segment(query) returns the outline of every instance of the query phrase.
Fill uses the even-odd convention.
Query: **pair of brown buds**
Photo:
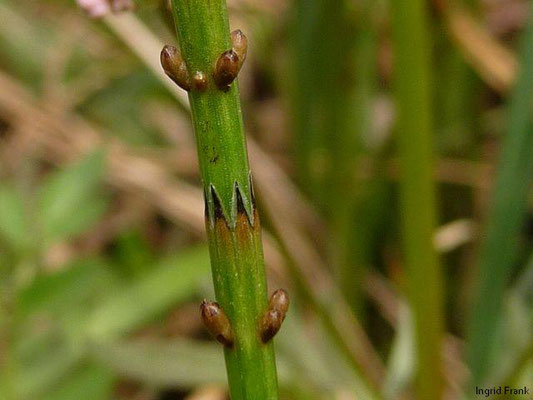
[[[259,325],[259,335],[263,343],[268,343],[276,334],[279,330],[284,320],[289,307],[289,298],[287,293],[283,289],[279,289],[272,294],[269,303],[269,307],[260,320]],[[234,343],[234,337],[230,322],[227,316],[218,303],[204,300],[201,305],[201,314],[204,324],[210,333],[214,338],[225,346],[231,348]]]
[[[229,90],[231,84],[236,78],[246,58],[247,52],[247,38],[240,30],[236,30],[231,33],[232,49],[223,52],[218,58],[215,63],[213,71],[213,79],[217,87],[221,90],[225,91]],[[165,72],[178,86],[187,91],[194,89],[200,91],[205,91],[208,86],[208,80],[206,74],[201,71],[196,71],[191,75],[188,70],[186,64],[177,48],[170,45],[165,45],[161,52],[160,58],[162,66]]]

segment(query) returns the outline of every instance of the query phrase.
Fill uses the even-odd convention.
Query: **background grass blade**
[[[433,125],[431,105],[431,57],[430,52],[431,36],[428,26],[426,4],[423,0],[392,1],[393,31],[395,50],[394,80],[396,93],[398,150],[401,161],[400,195],[403,230],[403,239],[404,257],[408,281],[408,292],[415,325],[415,338],[417,358],[417,398],[421,400],[436,400],[441,398],[442,387],[440,349],[443,325],[442,306],[442,278],[436,253],[433,247],[432,239],[436,224],[436,212],[435,189],[433,179],[432,139]]]
[[[472,374],[471,385],[480,384],[486,375],[490,365],[489,350],[494,344],[495,329],[501,314],[505,287],[518,260],[520,235],[527,209],[528,192],[533,176],[533,125],[531,115],[533,96],[533,25],[530,18],[529,26],[523,35],[522,54],[522,68],[508,107],[508,129],[505,137],[494,189],[494,195],[479,257],[479,281],[469,324],[467,358]]]

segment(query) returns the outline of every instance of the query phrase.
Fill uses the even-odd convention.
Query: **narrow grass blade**
[[[395,41],[395,89],[396,93],[398,145],[402,171],[400,186],[404,256],[408,281],[408,295],[415,325],[415,339],[417,359],[417,396],[419,400],[438,400],[442,397],[441,344],[443,326],[442,295],[442,279],[438,259],[432,243],[432,239],[436,224],[436,205],[433,172],[432,140],[431,79],[430,31],[428,27],[428,13],[425,2],[421,0],[392,1],[393,37]]]
[[[523,226],[527,208],[528,191],[533,177],[533,125],[531,115],[533,100],[533,24],[531,20],[523,37],[522,52],[522,68],[509,104],[508,129],[504,142],[494,190],[494,195],[486,229],[483,236],[479,259],[479,283],[471,314],[468,331],[467,360],[472,376],[471,385],[480,384],[486,375],[491,362],[489,350],[493,344],[495,331],[501,313],[505,288],[518,257],[520,231]]]
[[[170,306],[191,296],[197,291],[200,284],[208,275],[208,259],[205,247],[199,247],[169,258],[162,262],[160,266],[151,273],[141,278],[117,293],[103,300],[101,305],[96,308],[90,315],[87,322],[85,334],[93,341],[111,340],[140,326],[164,311]]]

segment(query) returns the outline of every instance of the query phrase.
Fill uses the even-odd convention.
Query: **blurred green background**
[[[479,398],[474,388],[533,386],[533,30],[528,0],[438,0],[425,2],[421,28],[399,0],[228,0],[231,27],[245,32],[249,40],[249,55],[239,79],[251,163],[262,220],[270,291],[282,286],[291,293],[291,310],[275,342],[282,399],[420,399],[415,384],[417,374],[430,387],[443,387],[443,399]],[[105,0],[0,0],[0,400],[218,400],[227,398],[223,353],[200,324],[199,305],[203,298],[214,299],[204,230],[202,194],[186,95],[164,75],[158,63],[162,44],[177,44],[167,1],[137,0],[134,11],[111,12]],[[434,205],[431,186],[412,201],[399,195],[405,188],[424,187],[425,173],[437,192]],[[443,361],[417,370],[416,358],[438,353]],[[416,226],[430,227],[434,233],[417,243]],[[427,340],[416,334],[415,319],[428,328]],[[426,219],[425,209],[439,217]],[[424,41],[410,40],[416,32]]]

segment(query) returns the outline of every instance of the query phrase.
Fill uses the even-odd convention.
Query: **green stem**
[[[415,329],[417,360],[417,398],[421,400],[437,400],[442,398],[441,345],[443,326],[442,293],[442,279],[438,261],[432,240],[436,222],[436,209],[435,190],[433,180],[432,140],[431,136],[432,130],[430,63],[430,32],[427,26],[427,11],[423,0],[411,0],[409,1],[392,1],[393,33],[395,44],[395,83],[398,117],[397,126],[399,151],[402,167],[402,179],[400,184],[401,206],[404,240],[404,252],[409,284],[409,297],[415,321]]]
[[[349,51],[352,45],[347,17],[347,2],[343,0],[297,0],[294,4],[290,36],[291,48],[291,77],[289,82],[292,112],[292,129],[294,133],[298,172],[301,185],[318,203],[327,212],[332,208],[331,199],[336,197],[329,190],[337,184],[329,179],[332,172],[335,179],[347,175],[338,170],[338,164],[347,169],[346,160],[350,160],[353,153],[353,134],[351,138],[347,118],[349,114],[351,85],[347,78]]]
[[[346,53],[353,53],[354,62],[348,66],[355,71],[354,80],[354,90],[344,90],[345,107],[340,110],[345,121],[342,131],[331,142],[332,164],[330,180],[332,184],[330,205],[332,232],[334,239],[332,260],[338,284],[343,294],[359,319],[364,322],[365,318],[362,286],[371,261],[369,256],[372,251],[372,231],[376,224],[369,216],[368,194],[371,190],[366,182],[355,179],[354,168],[365,153],[364,138],[371,130],[372,101],[375,94],[377,35],[374,15],[377,8],[374,1],[363,0],[360,4],[354,23],[354,48],[346,48]],[[346,74],[341,65],[341,74]]]
[[[207,89],[203,91],[193,89],[188,93],[197,142],[200,170],[204,186],[206,202],[206,220],[213,278],[217,300],[231,322],[234,338],[234,346],[225,348],[226,365],[231,396],[232,400],[278,399],[277,375],[272,341],[262,344],[258,329],[260,318],[268,307],[266,282],[259,220],[254,203],[237,82],[232,83],[226,92],[217,88],[213,78],[214,66],[220,54],[232,48],[225,0],[173,0],[173,9],[181,51],[190,75],[200,70],[207,78]]]

